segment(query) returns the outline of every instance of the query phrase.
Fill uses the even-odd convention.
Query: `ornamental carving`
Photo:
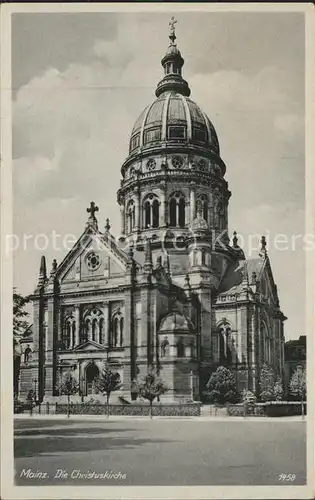
[[[148,160],[146,165],[148,170],[154,170],[156,167],[156,161],[152,158]]]
[[[198,163],[198,166],[200,170],[204,172],[205,171],[207,170],[207,164],[205,160],[201,159],[200,159]]]
[[[180,168],[182,167],[184,162],[183,157],[177,155],[172,157],[172,164],[173,168]]]

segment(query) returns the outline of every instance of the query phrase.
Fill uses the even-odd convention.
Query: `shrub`
[[[221,366],[213,373],[212,373],[206,386],[206,391],[204,391],[204,395],[208,398],[211,403],[221,404],[225,404],[229,402],[236,402],[238,399],[238,395],[236,387],[236,383],[235,378],[232,372],[226,367]]]

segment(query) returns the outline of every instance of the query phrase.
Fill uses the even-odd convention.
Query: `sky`
[[[22,294],[32,293],[36,285],[41,254],[46,254],[49,272],[52,259],[61,260],[83,231],[87,216],[86,209],[92,199],[99,205],[98,219],[101,230],[109,216],[113,233],[119,237],[120,216],[116,195],[120,182],[120,168],[128,153],[129,138],[134,123],[143,109],[155,99],[154,90],[163,73],[160,61],[168,47],[168,25],[171,13],[42,14],[13,14],[12,26],[13,164],[14,232],[19,243],[14,251],[14,284]],[[266,235],[273,274],[278,287],[281,307],[286,316],[285,335],[289,340],[306,333],[304,319],[305,287],[304,203],[305,166],[304,149],[304,18],[302,13],[180,12],[175,14],[177,42],[185,61],[183,76],[189,83],[192,98],[208,115],[215,127],[219,138],[222,158],[227,166],[226,179],[232,192],[229,208],[229,234],[236,230],[247,255],[254,258],[258,253],[248,238],[257,246],[258,236]]]

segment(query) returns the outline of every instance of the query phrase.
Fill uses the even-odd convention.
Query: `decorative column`
[[[196,206],[195,187],[195,183],[191,183],[190,198],[190,221],[194,220],[196,212]]]
[[[140,191],[139,187],[136,188],[135,197],[135,230],[138,231],[140,230]]]
[[[104,324],[104,331],[103,333],[104,337],[104,341],[105,345],[109,346],[110,345],[109,338],[110,333],[109,326],[109,302],[107,301],[106,300],[103,304]]]
[[[160,208],[159,219],[160,227],[164,227],[166,224],[166,209],[165,211],[166,200],[165,183],[161,183],[160,188]]]

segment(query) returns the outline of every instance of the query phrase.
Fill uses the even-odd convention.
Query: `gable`
[[[124,276],[126,269],[126,257],[120,249],[118,249],[113,238],[105,238],[104,235],[88,230],[82,235],[67,255],[57,270],[56,274],[61,283],[67,283],[83,281],[106,280],[106,282],[112,278],[120,276]]]
[[[277,289],[274,280],[269,258],[268,259],[268,260],[262,271],[260,278],[260,289],[262,294],[266,297],[271,298],[273,302],[276,302],[278,298]]]
[[[77,352],[96,351],[101,351],[105,350],[105,346],[93,341],[90,340],[74,348],[73,351]]]

